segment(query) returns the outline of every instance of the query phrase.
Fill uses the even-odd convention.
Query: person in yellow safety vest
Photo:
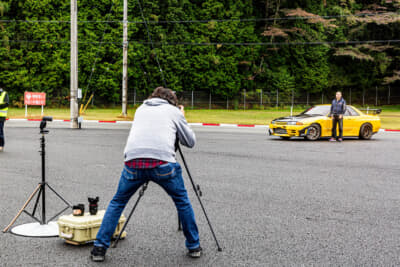
[[[9,97],[6,91],[4,91],[0,86],[0,152],[2,152],[4,148],[4,124],[6,120],[7,116],[8,109],[9,103]]]

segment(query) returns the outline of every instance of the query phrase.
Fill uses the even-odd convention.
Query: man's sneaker
[[[332,138],[330,138],[329,141],[332,142],[336,142],[336,139]]]
[[[100,247],[94,246],[91,252],[91,257],[92,261],[97,262],[103,262],[105,259],[106,249],[104,247]]]
[[[188,256],[192,258],[199,258],[201,257],[202,249],[199,245],[199,247],[194,249],[189,249]]]
[[[339,138],[338,141],[341,142],[344,140],[341,138]]]

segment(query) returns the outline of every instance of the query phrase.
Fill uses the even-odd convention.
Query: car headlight
[[[271,124],[275,124],[275,121],[271,121]]]
[[[297,122],[295,121],[291,121],[287,122],[287,125],[303,125],[303,123],[298,121]]]

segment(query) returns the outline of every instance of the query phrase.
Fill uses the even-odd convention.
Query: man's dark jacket
[[[336,99],[335,98],[332,102],[330,113],[330,115],[344,115],[344,114],[346,111],[346,102],[342,97],[339,101]]]

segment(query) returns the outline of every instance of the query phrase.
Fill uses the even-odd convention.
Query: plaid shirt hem
[[[133,159],[129,161],[125,162],[125,165],[130,168],[137,169],[150,169],[155,168],[161,165],[169,163],[161,160],[148,158],[139,158],[137,159]]]

